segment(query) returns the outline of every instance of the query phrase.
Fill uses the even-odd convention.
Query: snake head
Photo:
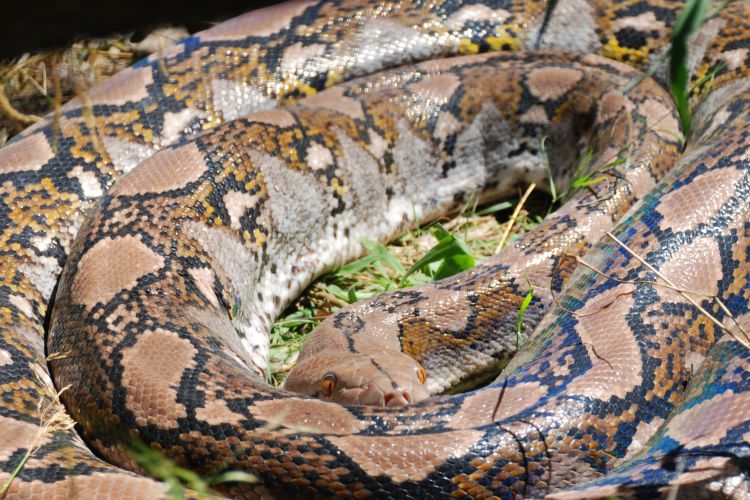
[[[301,359],[288,375],[285,384],[287,390],[345,404],[380,406],[402,406],[418,402],[428,397],[425,371],[416,361],[401,352],[383,351],[376,354],[362,354],[340,351],[327,352],[323,351]]]

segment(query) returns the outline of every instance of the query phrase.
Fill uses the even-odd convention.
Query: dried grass
[[[189,33],[183,28],[162,28],[153,32],[138,43],[131,41],[130,35],[116,36],[105,39],[95,39],[79,41],[66,48],[32,54],[24,54],[13,60],[0,62],[0,146],[28,126],[54,110],[55,101],[63,103],[129,66],[150,53],[161,50]]]

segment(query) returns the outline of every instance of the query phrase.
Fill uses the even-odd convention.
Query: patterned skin
[[[607,142],[594,166],[631,145],[644,151],[627,170],[610,169],[614,182],[603,192],[590,194],[565,217],[586,221],[564,240],[612,225],[612,216],[654,185],[654,178],[670,164],[653,151],[675,152],[676,121],[666,96],[654,82],[642,82],[625,96],[614,90],[642,78],[638,72],[600,57],[535,54],[493,54],[425,63],[341,85],[294,105],[232,121],[190,142],[161,151],[117,182],[78,234],[61,279],[50,326],[49,352],[62,353],[50,362],[56,383],[69,387],[61,397],[86,437],[103,456],[116,463],[126,456],[120,437],[111,429],[132,418],[140,439],[168,448],[201,449],[201,470],[215,470],[227,464],[258,473],[266,472],[253,463],[260,448],[250,445],[269,423],[280,426],[262,439],[269,443],[293,431],[301,441],[287,449],[288,454],[330,441],[350,457],[325,464],[339,482],[355,480],[374,494],[407,492],[413,486],[398,482],[379,491],[374,482],[379,473],[397,474],[387,453],[379,454],[368,470],[376,444],[360,457],[361,439],[379,441],[402,454],[417,443],[409,433],[422,430],[425,450],[441,463],[472,443],[488,443],[506,433],[473,428],[459,410],[462,398],[419,405],[424,423],[413,422],[413,410],[390,414],[307,399],[274,390],[262,383],[270,321],[318,274],[361,251],[360,236],[382,239],[394,235],[415,219],[428,220],[457,206],[471,191],[504,194],[518,174],[539,181],[547,175],[541,158],[516,153],[526,141],[532,147],[546,136],[563,175],[577,167],[562,154],[571,143]],[[424,464],[415,457],[416,470],[404,478],[426,494],[446,489],[452,476],[440,475],[437,484],[423,484]],[[321,467],[329,450],[305,457],[298,467]],[[439,416],[447,404],[457,405],[447,433]],[[239,442],[231,458],[212,442]],[[394,420],[375,432],[372,428],[381,417]],[[453,477],[474,468],[464,459]],[[195,467],[198,461],[187,452],[182,464]],[[340,383],[354,367],[342,362]],[[285,137],[296,137],[294,150],[285,146]],[[490,292],[513,295],[497,284]],[[169,430],[178,430],[180,436],[164,439]],[[595,124],[590,135],[584,128],[586,121]],[[307,408],[302,418],[295,408]]]
[[[127,416],[120,425],[159,436],[179,459],[205,471],[212,467],[206,456],[223,457],[222,465],[256,471],[267,481],[255,494],[284,486],[327,493],[341,490],[377,494],[539,494],[598,476],[614,465],[631,488],[657,488],[692,471],[690,461],[680,470],[643,473],[661,465],[657,455],[676,443],[694,454],[723,452],[749,432],[745,420],[715,418],[705,436],[687,433],[679,418],[697,405],[723,401],[746,414],[746,352],[735,346],[731,363],[713,344],[720,334],[681,297],[662,297],[663,289],[640,283],[602,313],[580,322],[573,312],[621,295],[613,283],[592,286],[599,277],[579,271],[557,312],[560,324],[545,323],[508,372],[504,386],[397,410],[349,408],[277,393],[255,381],[235,353],[241,349],[219,350],[225,338],[189,341],[166,328],[129,347],[129,355],[87,365],[105,373],[104,390],[114,395],[101,405],[135,406],[152,394],[169,395],[171,405],[154,398],[156,423]],[[391,65],[463,51],[533,47],[544,6],[534,3],[483,6],[380,4],[360,12],[348,4],[287,4],[212,29],[121,75],[80,102],[67,106],[59,120],[35,126],[0,152],[3,181],[2,285],[0,327],[0,424],[10,438],[0,445],[1,478],[9,477],[30,450],[35,451],[10,486],[9,496],[68,496],[83,491],[92,496],[156,496],[165,486],[121,471],[94,457],[66,426],[47,375],[41,339],[47,302],[83,215],[114,179],[158,148],[240,114],[272,106],[272,102],[315,93],[320,87]],[[719,294],[735,316],[744,315],[742,259],[744,185],[744,95],[739,84],[723,103],[705,107],[704,149],[695,149],[690,162],[655,191],[630,219],[643,221],[640,228],[619,227],[615,233],[661,267],[711,272],[700,283]],[[678,5],[650,5],[639,2],[603,5],[561,1],[540,45],[549,48],[598,52],[643,64],[651,53],[659,53]],[[721,12],[696,40],[695,74],[703,74],[723,59],[727,65],[716,86],[745,75],[745,4],[736,3]],[[106,296],[136,285],[137,296],[152,295],[148,283],[126,280],[159,264],[161,247],[138,253],[175,229],[159,226],[140,205],[121,217],[157,229],[149,241],[133,241],[126,229],[117,244],[136,271],[112,271],[114,284],[96,281],[97,272],[83,278],[83,305],[96,299],[89,286]],[[151,343],[168,347],[163,367],[182,359],[184,373],[163,373],[155,385],[118,385],[138,377],[139,349]],[[639,267],[612,247],[601,243],[599,268],[638,276]],[[690,399],[678,407],[689,365],[706,353],[712,362],[692,377],[710,390],[689,389]],[[655,432],[663,420],[665,426],[633,467],[616,462]],[[173,159],[189,180],[202,175],[185,145]],[[199,274],[183,280],[194,287],[180,291],[192,301],[212,300],[200,290],[211,280]],[[97,221],[91,219],[92,239],[79,239],[80,262],[95,260]],[[158,177],[146,176],[153,199],[174,187],[174,174]],[[101,435],[91,443],[120,456],[122,465],[138,471],[138,466]],[[231,221],[231,214],[210,214],[225,201],[204,197],[202,217]],[[623,357],[606,336],[608,322],[625,329],[611,335],[626,340]],[[76,350],[57,352],[54,364],[65,369]],[[187,407],[182,398],[197,386],[200,406]],[[145,190],[135,174],[117,189]],[[673,316],[678,327],[666,333],[658,316]],[[204,419],[199,429],[185,435],[179,426]],[[114,380],[105,376],[111,365],[122,365]],[[180,256],[199,263],[209,253]],[[154,296],[150,303],[170,302],[172,295]],[[86,321],[74,314],[56,324]],[[112,316],[117,326],[127,324],[126,316]],[[220,390],[209,392],[194,384],[208,384]],[[243,241],[256,241],[264,235],[250,234]],[[616,488],[616,478],[598,488]],[[195,318],[190,328],[200,328],[202,318]],[[621,395],[636,379],[641,385]],[[217,295],[221,307],[231,302]],[[216,362],[229,371],[214,371]],[[679,218],[669,216],[679,206]]]
[[[300,353],[303,364],[291,372],[286,386],[295,390],[319,387],[321,377],[332,372],[322,369],[312,373],[306,366],[325,366],[331,356],[342,357],[354,344],[361,364],[367,364],[367,355],[383,358],[382,351],[407,353],[429,372],[428,388],[432,395],[457,387],[471,387],[493,378],[515,351],[516,317],[529,283],[534,287],[534,299],[524,316],[527,331],[534,328],[553,303],[555,294],[559,294],[576,264],[570,255],[583,255],[604,230],[587,233],[576,229],[576,221],[590,220],[591,210],[585,216],[573,213],[577,207],[590,207],[593,198],[583,193],[566,207],[543,223],[544,229],[523,238],[512,247],[501,252],[469,273],[484,277],[487,283],[462,290],[463,282],[477,279],[466,275],[409,291],[380,295],[343,309],[323,322]],[[634,62],[643,60],[643,54],[625,47],[640,46],[632,40],[641,37],[633,27],[637,23],[630,18],[614,23],[621,28],[603,49],[606,55]],[[745,51],[726,48],[718,58],[737,70]],[[392,385],[401,371],[384,369],[375,378],[378,386]],[[640,14],[640,29],[664,29],[663,25],[652,20],[652,14]],[[708,21],[705,31],[714,33],[722,22]],[[504,291],[501,299],[493,292],[482,287],[498,287]],[[652,71],[659,75],[659,55],[650,66]],[[317,384],[299,382],[316,376]],[[341,346],[342,350],[333,355],[330,346]],[[596,196],[609,197],[604,188]],[[380,343],[365,339],[384,338]],[[477,324],[477,317],[483,318],[484,324]],[[614,211],[613,219],[623,214]],[[328,346],[324,355],[321,346]],[[631,4],[625,11],[635,9]],[[371,379],[362,382],[371,385]],[[389,331],[384,334],[384,324]]]
[[[509,128],[520,126],[524,130],[514,133],[503,132],[508,144],[493,149],[493,161],[503,164],[502,185],[513,187],[519,178],[524,182],[545,183],[547,174],[539,145],[544,138],[556,175],[555,186],[564,191],[588,147],[600,145],[591,157],[590,168],[607,180],[575,192],[561,209],[549,215],[541,225],[486,262],[468,272],[439,283],[381,295],[344,309],[323,322],[307,341],[285,383],[286,389],[320,397],[323,378],[333,375],[338,382],[327,398],[350,404],[383,404],[387,398],[393,404],[419,401],[427,396],[418,378],[418,368],[403,360],[415,359],[428,371],[428,393],[436,394],[471,381],[481,381],[497,375],[498,360],[512,357],[516,346],[516,319],[530,282],[535,298],[524,315],[527,325],[536,326],[575,267],[569,257],[584,254],[635,202],[649,192],[672,164],[680,147],[678,126],[669,99],[659,94],[646,95],[653,87],[639,85],[624,95],[611,89],[627,88],[635,82],[633,73],[623,72],[626,80],[606,79],[596,86],[585,82],[596,74],[582,76],[580,68],[536,68],[531,63],[517,82],[512,71],[504,70],[509,100],[500,104]],[[596,108],[592,133],[570,128],[570,123],[580,123]],[[579,144],[579,154],[572,158],[570,144]],[[594,109],[592,102],[602,103]]]
[[[590,144],[602,144],[591,158],[591,166],[608,180],[576,193],[564,207],[547,217],[544,223],[488,262],[463,275],[437,284],[380,295],[337,313],[322,324],[307,341],[285,383],[286,389],[350,404],[395,404],[419,401],[427,396],[418,377],[418,370],[402,359],[417,359],[429,374],[427,383],[430,393],[440,392],[468,379],[486,378],[501,358],[512,355],[516,344],[515,319],[530,282],[534,286],[536,298],[528,312],[527,322],[535,326],[552,301],[549,285],[553,274],[561,284],[573,269],[564,265],[564,256],[583,254],[636,200],[642,198],[671,165],[679,146],[679,127],[671,111],[669,99],[659,93],[646,95],[654,86],[637,86],[625,95],[611,89],[625,88],[641,78],[625,70],[622,81],[609,76],[596,85],[597,74],[585,69],[529,66],[517,81],[512,70],[504,69],[508,85],[493,84],[509,97],[496,107],[504,111],[503,144],[493,148],[491,161],[501,163],[500,186],[515,188],[517,181],[546,183],[547,170],[539,153],[541,140],[546,137],[548,152],[557,174],[556,185],[563,190]],[[584,134],[582,129],[570,129],[570,123],[583,123],[596,108],[592,132]],[[335,388],[326,396],[321,390],[323,378],[335,376]],[[580,152],[572,158],[570,145],[577,142]],[[449,108],[435,112],[435,121],[440,121]],[[516,133],[509,132],[515,127],[523,128]],[[484,101],[493,102],[488,93]]]

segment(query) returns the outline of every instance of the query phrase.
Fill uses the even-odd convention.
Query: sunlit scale
[[[440,57],[503,49],[540,49],[600,53],[649,68],[656,77],[667,73],[663,58],[679,4],[630,0],[618,3],[559,0],[538,40],[546,6],[539,2],[353,2],[280,4],[198,33],[92,90],[84,108],[77,100],[60,110],[60,122],[42,121],[0,149],[0,412],[0,495],[10,498],[86,496],[156,497],[167,492],[166,484],[121,470],[145,471],[128,449],[134,437],[206,477],[224,470],[251,472],[260,482],[222,484],[219,492],[229,496],[346,495],[387,498],[467,496],[478,498],[654,496],[671,492],[746,495],[750,402],[747,309],[747,92],[747,2],[733,2],[717,13],[691,47],[701,76],[718,67],[707,102],[695,110],[693,133],[681,163],[678,124],[667,93],[636,71],[599,57],[521,53],[439,61]],[[326,320],[301,355],[298,367],[312,397],[272,389],[263,382],[270,322],[316,275],[362,253],[361,237],[381,239],[457,208],[477,189],[482,200],[515,194],[531,181],[548,190],[548,159],[560,193],[569,185],[580,160],[592,146],[591,168],[603,167],[607,181],[572,190],[567,203],[534,230],[476,269],[432,286],[389,294],[343,310]],[[516,350],[519,307],[534,288],[521,322],[528,340],[493,385],[457,396],[424,399],[428,394],[480,377]],[[427,59],[436,61],[375,76],[371,73]],[[65,413],[70,412],[93,452],[77,437]],[[365,79],[325,92],[323,87],[365,75]],[[47,369],[47,360],[66,409],[59,405]],[[45,313],[66,259],[51,315]],[[47,352],[41,347],[45,323],[50,327]],[[586,261],[575,272],[569,253]],[[609,164],[613,150],[626,161]]]

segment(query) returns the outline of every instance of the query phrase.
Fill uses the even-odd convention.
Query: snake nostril
[[[400,389],[397,389],[384,395],[384,401],[386,406],[391,406],[395,407],[399,406],[403,406],[411,404],[411,397],[409,393]]]

